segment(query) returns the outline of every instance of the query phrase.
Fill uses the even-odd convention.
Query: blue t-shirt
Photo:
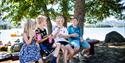
[[[71,24],[68,28],[68,34],[72,34],[77,33],[79,35],[76,37],[72,37],[68,38],[69,41],[76,40],[80,40],[80,36],[81,38],[83,34],[81,31],[79,26],[75,27],[74,28]]]

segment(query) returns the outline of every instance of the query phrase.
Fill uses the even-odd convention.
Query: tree
[[[50,17],[55,17],[59,15],[63,15],[66,20],[65,22],[65,26],[67,26],[67,18],[69,18],[69,12],[68,14],[69,8],[69,4],[68,2],[70,1],[66,0],[58,0],[59,1],[57,2],[57,0],[5,0],[1,0],[2,3],[0,5],[1,7],[0,12],[3,13],[5,12],[9,14],[5,15],[4,15],[3,19],[6,19],[11,18],[9,19],[15,23],[15,24],[19,23],[22,19],[27,18],[25,19],[35,18],[39,15],[41,14],[47,16],[47,25],[49,33],[51,33],[52,25],[50,19]],[[61,12],[57,12],[56,10],[52,8],[48,9],[47,6],[47,5],[52,4],[52,5],[56,3],[60,3],[58,4],[60,4],[59,10],[61,10]]]
[[[80,28],[83,34],[83,30],[85,19],[84,21],[85,13],[85,0],[75,0],[75,11],[74,12],[76,17],[77,15],[79,22],[79,24]]]
[[[67,22],[69,14],[68,11],[68,5],[69,1],[67,0],[62,0],[61,7],[62,5],[62,14],[65,20],[64,25],[65,26],[67,26]]]
[[[121,2],[120,4],[121,0],[87,0],[89,1],[81,0],[75,0],[75,7],[74,5],[75,11],[74,10],[75,16],[78,16],[79,17],[79,21],[80,21],[79,25],[83,32],[84,21],[85,22],[84,18],[90,23],[95,23],[100,20],[104,20],[103,19],[112,15],[118,18],[121,18],[123,16],[122,13],[122,12],[125,8]],[[86,13],[85,11],[86,9]]]
[[[47,4],[46,3],[48,2],[45,1],[40,2],[44,4],[42,6],[44,13],[44,14],[47,18],[47,24],[48,34],[51,34],[52,30],[52,25],[50,20],[49,13],[47,9]]]
[[[25,19],[35,18],[39,15],[41,14],[46,16],[48,17],[47,21],[48,25],[48,30],[50,34],[51,32],[51,28],[52,26],[50,21],[50,17],[55,17],[59,15],[63,15],[64,16],[66,20],[65,25],[65,26],[68,24],[66,24],[69,19],[70,15],[69,10],[73,10],[70,8],[75,8],[74,15],[78,16],[80,21],[80,26],[82,30],[84,25],[85,19],[86,18],[86,21],[91,21],[88,23],[94,23],[92,22],[96,23],[97,22],[93,20],[101,20],[111,15],[115,15],[116,17],[123,16],[121,12],[123,12],[121,11],[125,8],[121,2],[120,4],[121,0],[86,0],[88,1],[82,0],[74,0],[76,1],[72,0],[0,0],[0,13],[4,13],[5,12],[9,14],[4,15],[3,19],[8,19],[8,18],[15,23],[18,23],[22,19],[27,18]],[[52,4],[52,5],[56,3],[55,2],[58,4],[60,4],[59,8],[57,8],[61,11],[58,11],[52,8],[48,9],[47,6],[47,5]],[[75,4],[76,5],[71,5],[70,1],[71,2]],[[93,19],[91,20],[87,20],[88,19]],[[84,11],[86,10],[87,12]]]
[[[97,21],[102,20],[105,18],[106,18],[110,16],[114,16],[119,19],[123,19],[122,16],[123,16],[122,12],[125,8],[124,5],[125,4],[120,2],[123,0],[89,0],[85,2],[85,10],[87,11],[85,17],[87,20],[88,21],[93,20],[93,17],[91,20],[91,16],[92,18],[93,16],[96,21],[99,20]]]
[[[53,2],[53,0],[47,0],[49,1],[45,0],[2,0],[2,3],[0,5],[2,8],[0,10],[1,13],[4,13],[5,12],[9,14],[5,15],[4,15],[3,19],[7,19],[10,18],[10,20],[14,22],[16,25],[20,20],[21,22],[21,19],[27,18],[25,19],[35,18],[39,15],[41,14],[47,16],[48,30],[50,34],[51,30],[51,26],[52,27],[49,16],[49,9],[47,9],[47,5],[50,4],[54,3]]]

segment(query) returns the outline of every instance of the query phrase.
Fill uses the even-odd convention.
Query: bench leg
[[[95,53],[94,48],[94,44],[90,44],[91,48],[90,49],[90,55],[94,55]]]

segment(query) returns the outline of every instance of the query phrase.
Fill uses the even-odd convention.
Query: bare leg
[[[34,63],[36,62],[32,62],[30,63]]]
[[[56,47],[53,55],[56,57],[60,54],[59,53],[61,45],[60,43],[56,43]]]
[[[74,55],[78,53],[80,50],[80,48],[74,48],[74,52],[75,50]]]
[[[43,61],[41,57],[38,61],[39,63],[43,63]]]
[[[68,50],[66,48],[64,51],[64,63],[67,63],[67,58]]]
[[[33,61],[28,61],[30,62],[25,62],[28,63],[36,63]]]
[[[60,57],[60,55],[58,55],[56,61],[58,63],[59,63]]]
[[[71,58],[74,54],[74,49],[69,45],[66,46],[66,47],[68,51],[67,53],[68,55],[68,59],[67,60]]]
[[[74,55],[78,53],[79,52],[79,48],[74,48],[73,51],[75,52],[71,53],[73,54],[69,53],[69,59],[72,59]]]
[[[68,51],[66,47],[62,45],[61,48],[61,49],[63,53],[64,63],[67,63],[67,57]]]
[[[53,52],[46,57],[42,59],[51,60],[53,60],[53,62],[59,62],[58,58],[60,57],[58,57],[61,45],[60,43],[54,43],[53,46],[55,49]]]
[[[59,63],[59,53],[61,46],[61,44],[59,43],[55,43],[54,45],[55,49],[53,53],[53,56],[56,57],[56,61],[55,59],[56,63]]]

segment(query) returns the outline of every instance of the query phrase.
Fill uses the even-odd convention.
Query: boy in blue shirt
[[[75,54],[79,52],[80,46],[84,48],[86,49],[84,50],[88,53],[85,54],[89,55],[89,52],[90,46],[88,42],[84,41],[82,36],[83,36],[82,30],[81,32],[79,25],[78,27],[78,24],[79,22],[77,17],[73,17],[72,20],[72,26],[71,24],[68,28],[69,38],[68,39],[70,43],[74,46],[74,56]],[[69,57],[70,59],[73,55],[68,55],[71,57]]]

